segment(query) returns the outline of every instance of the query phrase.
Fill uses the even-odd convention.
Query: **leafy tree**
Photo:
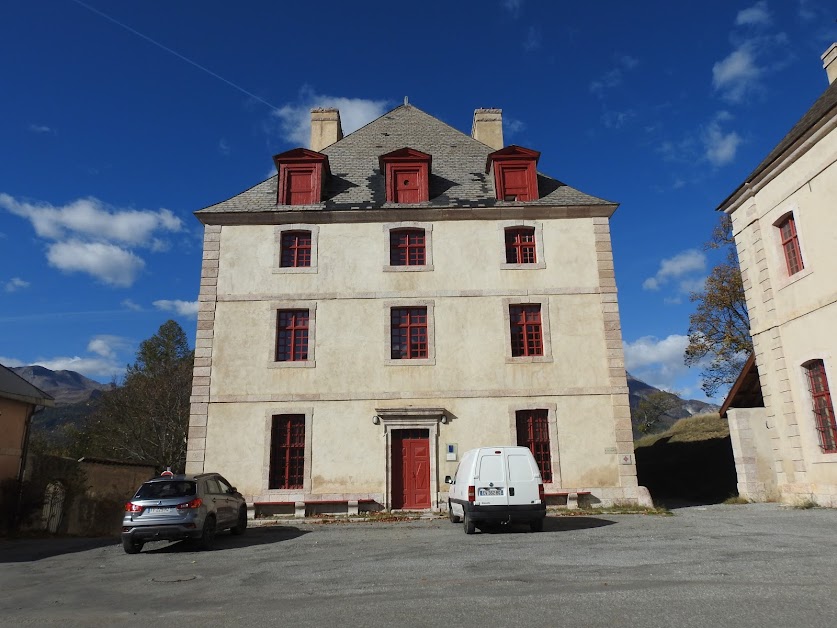
[[[674,394],[663,391],[656,391],[641,400],[637,406],[632,410],[632,417],[639,433],[646,434],[650,433],[659,422],[661,418],[680,403],[678,398]]]
[[[688,335],[689,343],[684,353],[685,363],[689,366],[700,365],[704,392],[711,397],[723,386],[734,383],[747,357],[753,351],[743,284],[736,254],[729,215],[724,214],[713,232],[712,238],[704,245],[705,249],[726,249],[726,260],[713,268],[702,291],[691,293],[690,300],[698,305],[691,317]]]
[[[172,470],[179,472],[185,467],[186,441],[190,403],[193,357],[183,330],[175,321],[169,320],[161,326],[155,335],[140,344],[134,364],[128,366],[123,384],[102,394],[99,405],[81,429],[76,429],[71,436],[73,454],[105,457],[126,461],[151,462],[161,469],[171,466]]]

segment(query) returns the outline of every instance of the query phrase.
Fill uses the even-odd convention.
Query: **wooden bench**
[[[252,519],[255,515],[255,509],[260,506],[294,506],[294,516],[297,518],[305,518],[308,505],[326,505],[330,504],[339,505],[347,504],[347,515],[355,515],[359,514],[359,505],[377,503],[372,499],[363,499],[359,500],[315,500],[293,501],[266,501],[255,502],[251,505],[248,505],[248,516]]]

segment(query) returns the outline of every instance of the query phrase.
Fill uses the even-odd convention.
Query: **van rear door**
[[[510,448],[505,450],[506,454],[508,473],[508,504],[534,504],[540,502],[539,487],[541,481],[539,471],[530,451],[525,448]]]
[[[503,448],[495,449],[480,449],[477,455],[477,462],[474,479],[475,485],[475,504],[483,506],[501,506],[508,505],[507,481]]]

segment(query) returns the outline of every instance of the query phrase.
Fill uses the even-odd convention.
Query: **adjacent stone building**
[[[537,171],[538,151],[504,144],[500,110],[476,110],[471,137],[406,103],[344,138],[338,110],[313,110],[310,148],[299,148],[274,156],[277,175],[232,198],[196,212],[205,229],[198,330],[186,471],[219,471],[235,483],[255,511],[355,511],[359,509],[446,509],[445,476],[454,474],[461,452],[482,445],[524,444],[532,448],[541,467],[547,493],[561,503],[583,497],[595,504],[637,500],[638,493],[609,226],[616,204],[586,194]]]
[[[729,420],[740,494],[753,499],[812,500],[822,505],[837,506],[837,427],[830,388],[837,383],[837,279],[837,163],[837,43],[822,56],[831,85],[756,169],[718,209],[731,216],[745,290],[755,355],[734,387],[724,407]],[[760,385],[760,395],[752,388]]]

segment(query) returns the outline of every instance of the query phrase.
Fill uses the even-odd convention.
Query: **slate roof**
[[[762,174],[789,149],[800,140],[823,119],[832,115],[837,111],[837,81],[834,81],[803,116],[768,155],[732,194],[719,205],[718,210],[722,210],[739,191]]]
[[[54,398],[50,395],[42,391],[3,365],[0,365],[0,397],[21,401],[35,405],[50,406],[54,406]]]
[[[378,208],[397,205],[386,203],[385,179],[379,168],[379,156],[407,146],[432,155],[429,201],[413,205],[400,205],[396,207],[482,207],[532,205],[541,206],[615,205],[615,203],[586,194],[546,175],[538,174],[539,200],[509,203],[495,200],[492,175],[485,172],[487,156],[495,150],[411,105],[401,105],[321,151],[328,156],[331,173],[323,203],[310,206],[277,206],[277,176],[272,177],[232,198],[197,211],[196,215],[216,213],[301,211],[307,209],[345,210]]]

